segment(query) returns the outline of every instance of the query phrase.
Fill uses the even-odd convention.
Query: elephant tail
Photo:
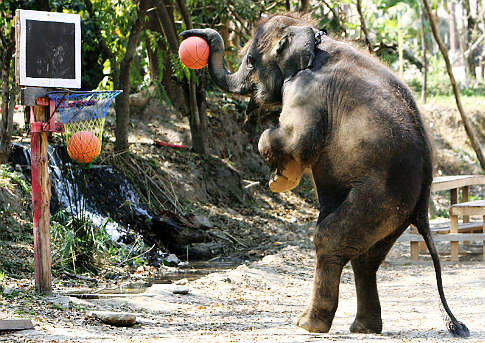
[[[419,232],[422,236],[426,244],[428,250],[432,258],[436,276],[438,292],[444,309],[449,317],[447,321],[447,328],[452,335],[456,337],[466,337],[470,336],[469,330],[463,322],[458,321],[451,311],[446,300],[444,293],[442,282],[440,260],[431,233],[427,210],[427,206],[419,206],[416,212],[415,224]],[[428,202],[426,198],[426,205]]]

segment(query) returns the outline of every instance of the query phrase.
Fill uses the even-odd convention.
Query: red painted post
[[[31,107],[31,158],[32,180],[33,223],[34,245],[34,256],[35,282],[37,291],[44,294],[50,294],[52,290],[51,257],[50,244],[50,207],[51,185],[48,172],[47,133],[42,130],[42,122],[45,121],[47,107],[38,105]]]

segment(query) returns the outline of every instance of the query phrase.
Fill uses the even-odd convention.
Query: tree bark
[[[472,37],[475,25],[475,19],[471,12],[470,4],[470,0],[464,0],[464,7],[466,19],[464,25],[466,24],[465,39],[464,44],[465,50],[471,47],[472,41]],[[474,79],[476,78],[475,64],[474,62],[473,49],[469,54],[469,55],[464,57],[470,77]]]
[[[141,0],[139,7],[137,18],[132,26],[129,39],[127,45],[125,54],[120,64],[119,73],[119,84],[114,87],[124,91],[115,99],[116,121],[116,127],[115,132],[116,142],[115,146],[117,151],[124,151],[128,150],[129,146],[128,140],[130,121],[129,94],[130,96],[130,76],[132,64],[138,43],[142,30],[145,17],[145,11],[144,0]]]
[[[479,141],[476,137],[472,127],[466,114],[463,108],[461,101],[460,92],[455,79],[450,61],[448,55],[447,50],[440,38],[434,17],[427,1],[428,0],[423,0],[424,5],[432,31],[434,37],[438,45],[446,64],[447,70],[453,89],[457,106],[466,131],[467,135],[480,163],[482,169],[485,169],[485,158],[482,152]]]
[[[450,3],[450,21],[449,25],[450,45],[450,53],[453,58],[456,54],[456,50],[458,49],[458,44],[457,37],[458,37],[456,21],[456,4],[455,0],[451,0]]]
[[[15,45],[15,31],[12,26],[8,39],[4,37],[3,33],[0,33],[2,40],[3,52],[1,56],[1,82],[2,80],[1,97],[2,102],[0,108],[1,112],[0,127],[0,163],[4,163],[8,160],[9,146],[11,140],[13,125],[13,115],[15,104],[15,99],[17,88],[15,84],[15,73],[14,73],[12,82],[10,82],[10,77],[12,58]],[[0,28],[1,31],[4,28]]]
[[[149,66],[149,73],[151,78],[153,82],[154,83],[158,84],[160,78],[160,74],[159,61],[157,53],[153,50],[149,37],[145,36],[145,44],[148,58]]]
[[[309,9],[310,1],[308,0],[301,0],[299,12],[303,13],[307,13]]]
[[[194,80],[192,76],[187,82],[188,92],[188,108],[190,111],[190,124],[192,139],[192,149],[196,152],[202,154],[207,154],[207,119],[205,110],[201,111],[200,105],[201,101],[197,99],[197,94]],[[177,37],[174,23],[167,9],[167,0],[158,0],[156,15],[163,33],[169,45],[170,52],[174,54],[178,53],[178,39]],[[177,0],[177,4],[184,20],[187,29],[193,28],[189,12],[187,8],[184,0]],[[180,97],[180,93],[174,96]]]
[[[368,33],[365,21],[365,18],[362,11],[361,4],[361,0],[357,0],[357,3],[356,3],[360,21],[361,25],[361,31],[363,32],[366,45],[370,53],[374,53],[373,52],[372,46],[369,40]]]
[[[426,35],[425,20],[425,15],[423,7],[420,2],[418,2],[419,6],[420,13],[421,35],[421,42],[423,61],[422,75],[423,74],[422,82],[421,99],[424,104],[427,100],[427,71],[428,67],[427,54]]]

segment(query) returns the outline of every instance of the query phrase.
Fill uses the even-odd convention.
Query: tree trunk
[[[128,150],[129,146],[128,140],[130,121],[129,94],[130,96],[130,75],[132,63],[134,58],[143,26],[145,15],[145,11],[144,0],[143,0],[138,12],[138,16],[131,29],[130,36],[127,45],[125,54],[120,64],[118,85],[115,84],[115,88],[123,90],[123,92],[115,99],[116,123],[115,133],[116,141],[116,151],[124,151]]]
[[[196,72],[192,71],[190,79],[188,80],[189,86],[190,118],[190,124],[192,139],[192,148],[194,152],[201,154],[207,154],[207,115],[204,106],[200,106],[204,100],[197,97],[196,87],[194,77]],[[187,29],[192,29],[193,27],[190,15],[185,3],[185,0],[176,0]]]
[[[309,9],[310,1],[308,0],[301,0],[301,2],[299,12],[303,13],[307,13]]]
[[[423,66],[422,73],[423,75],[422,84],[421,99],[423,103],[426,103],[427,97],[427,71],[428,67],[427,54],[426,35],[425,22],[425,15],[423,7],[420,2],[418,2],[419,6],[420,13],[421,35],[421,42],[423,61]]]
[[[149,65],[149,73],[151,78],[154,83],[158,84],[160,77],[159,59],[158,58],[157,52],[153,50],[149,37],[145,36],[145,42],[148,59]]]
[[[464,25],[466,29],[464,44],[465,50],[467,50],[471,47],[472,43],[472,38],[473,32],[475,25],[475,20],[471,12],[470,4],[470,0],[464,0],[464,4],[465,16]],[[469,75],[472,79],[476,79],[475,62],[474,64],[473,48],[468,55],[464,57],[465,59],[465,63],[468,69]]]
[[[471,144],[476,154],[482,168],[485,169],[485,158],[482,152],[479,141],[476,137],[472,127],[471,126],[468,118],[463,108],[461,101],[460,92],[456,82],[446,48],[442,42],[437,29],[436,23],[431,10],[427,1],[428,0],[423,0],[423,2],[428,18],[430,24],[432,29],[433,35],[438,45],[446,64],[447,70],[453,89],[457,106],[467,134]]]
[[[0,117],[0,163],[4,163],[8,160],[9,146],[11,140],[13,125],[13,115],[15,104],[15,99],[17,88],[15,84],[15,73],[14,73],[12,82],[10,82],[10,77],[12,58],[15,45],[15,31],[12,27],[8,40],[2,34],[2,40],[3,52],[1,56],[0,67],[1,65],[1,79],[2,83],[1,94],[1,101],[2,101],[0,109],[1,110]]]
[[[368,33],[365,21],[365,18],[362,11],[361,4],[361,0],[357,0],[357,10],[358,12],[361,25],[361,31],[363,32],[366,45],[370,53],[373,53],[372,45],[371,44],[368,37]]]
[[[451,0],[450,3],[450,20],[449,27],[450,33],[449,31],[450,39],[450,55],[454,58],[456,54],[456,50],[458,49],[458,44],[457,37],[458,37],[456,21],[456,4],[455,0]]]

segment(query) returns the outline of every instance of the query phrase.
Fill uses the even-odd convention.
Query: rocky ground
[[[384,325],[383,334],[360,335],[348,333],[355,314],[356,299],[351,268],[346,266],[342,274],[339,306],[330,334],[310,334],[295,325],[297,318],[308,302],[311,290],[314,261],[308,227],[294,228],[302,240],[298,242],[287,242],[284,248],[255,262],[241,264],[236,268],[214,273],[183,285],[154,284],[143,293],[122,298],[84,300],[63,296],[52,299],[35,296],[25,299],[32,304],[29,310],[19,302],[10,305],[7,297],[2,297],[0,319],[10,319],[19,317],[19,309],[30,313],[22,313],[22,317],[31,318],[36,330],[28,330],[1,336],[0,341],[9,342],[294,342],[311,342],[325,340],[345,342],[457,342],[446,330],[435,285],[434,271],[429,260],[416,263],[409,263],[409,249],[406,243],[397,243],[378,274],[378,280]],[[485,331],[483,325],[483,314],[485,310],[485,266],[479,253],[481,246],[469,246],[473,261],[454,263],[445,262],[443,267],[445,291],[454,314],[469,327],[472,337],[467,342],[485,342]],[[91,316],[92,311],[128,312],[136,315],[137,323],[131,327],[118,327],[105,324]],[[173,295],[174,288],[183,288],[188,286],[188,295]],[[28,285],[24,296],[33,290]]]

